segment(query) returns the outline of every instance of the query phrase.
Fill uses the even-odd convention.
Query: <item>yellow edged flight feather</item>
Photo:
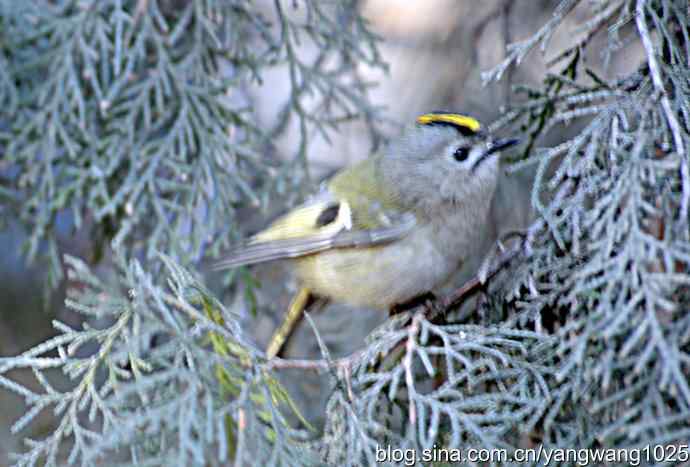
[[[332,178],[323,191],[302,205],[293,209],[250,238],[247,244],[240,246],[215,265],[214,269],[221,269],[285,258],[294,258],[335,248],[360,247],[378,245],[402,238],[416,225],[415,215],[394,211],[395,199],[392,194],[380,192],[382,184],[370,179],[378,176],[378,155],[341,171]]]

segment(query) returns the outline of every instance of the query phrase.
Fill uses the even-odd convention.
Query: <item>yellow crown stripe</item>
[[[445,123],[461,127],[466,128],[475,133],[479,131],[481,127],[480,123],[475,119],[471,117],[459,114],[443,113],[427,113],[416,118],[417,123],[425,125],[436,123]]]

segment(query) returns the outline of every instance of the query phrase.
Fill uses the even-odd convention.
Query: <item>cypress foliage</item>
[[[507,59],[483,75],[486,82],[498,80],[537,46],[551,54],[550,72],[537,87],[516,86],[512,104],[492,126],[525,136],[521,153],[508,167],[513,171],[536,165],[532,202],[536,218],[524,235],[487,260],[475,280],[432,308],[422,307],[393,316],[370,336],[365,347],[344,359],[332,359],[322,342],[323,360],[267,360],[245,336],[236,319],[201,283],[193,269],[239,236],[236,209],[248,204],[260,205],[273,190],[289,190],[304,174],[309,128],[326,131],[344,119],[375,120],[354,64],[381,64],[375,41],[352,2],[300,2],[296,18],[284,2],[274,2],[272,23],[257,13],[250,1],[82,1],[49,3],[3,1],[0,20],[0,141],[3,158],[2,206],[29,227],[28,257],[47,250],[56,282],[62,266],[54,238],[54,223],[67,212],[76,229],[89,228],[97,252],[114,245],[113,281],[100,278],[84,260],[68,257],[69,307],[93,324],[76,329],[56,321],[57,336],[17,356],[0,359],[0,385],[23,396],[28,411],[12,428],[21,432],[42,410],[53,410],[57,429],[26,444],[15,465],[97,464],[150,465],[375,465],[382,449],[499,448],[508,453],[526,447],[602,449],[651,447],[651,463],[662,461],[657,445],[681,462],[690,436],[690,80],[690,10],[685,0],[603,0],[587,3],[589,15],[571,48],[552,52],[549,39],[581,0],[561,0],[549,21],[531,37],[509,47]],[[323,433],[314,434],[274,375],[285,368],[326,371],[334,382]],[[291,95],[280,110],[277,128],[257,128],[245,90],[278,62],[290,69]],[[637,45],[644,52],[641,64],[627,75],[609,79],[597,75],[582,58],[602,36],[607,40],[601,54],[607,61]],[[294,159],[276,168],[263,157],[271,139],[284,130],[288,119],[298,119],[302,139]],[[579,129],[571,139],[553,147],[542,147],[550,130],[575,123]],[[35,392],[7,375],[16,368],[30,368],[42,389]],[[319,56],[307,64],[294,52],[299,37],[319,45]],[[54,388],[45,372],[61,369],[74,383],[69,389]],[[486,299],[470,303],[465,298],[480,287]],[[318,114],[306,108],[305,97],[317,100]]]

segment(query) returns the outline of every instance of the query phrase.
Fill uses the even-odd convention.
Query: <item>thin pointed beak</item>
[[[491,142],[488,147],[486,154],[487,156],[517,144],[521,141],[519,139],[511,138],[507,139],[498,139]]]
[[[487,146],[486,150],[477,160],[472,168],[472,172],[484,161],[488,159],[492,155],[498,153],[504,149],[514,145],[520,142],[520,139],[510,138],[508,139],[498,139],[490,142]]]

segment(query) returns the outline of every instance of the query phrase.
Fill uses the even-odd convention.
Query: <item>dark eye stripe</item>
[[[337,217],[340,207],[339,203],[329,207],[325,209],[321,212],[316,220],[315,226],[322,227],[327,225],[335,221]]]

